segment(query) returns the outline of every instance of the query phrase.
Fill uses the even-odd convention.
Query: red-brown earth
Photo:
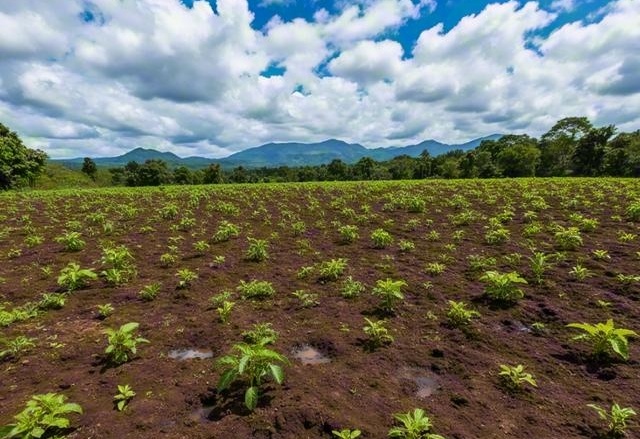
[[[31,395],[57,391],[83,407],[83,415],[71,415],[69,438],[330,438],[332,429],[361,429],[363,438],[383,438],[394,423],[393,414],[423,407],[434,423],[433,431],[447,438],[595,438],[606,426],[586,404],[595,403],[608,408],[614,402],[640,410],[639,343],[632,338],[629,361],[594,362],[585,343],[570,341],[577,332],[564,326],[572,322],[603,322],[612,317],[617,325],[640,332],[639,282],[624,286],[615,276],[640,274],[639,239],[621,243],[619,233],[638,234],[638,224],[627,220],[625,209],[640,196],[640,185],[637,180],[553,179],[488,181],[254,185],[11,193],[0,195],[0,299],[6,310],[39,300],[42,293],[60,290],[55,279],[70,260],[100,273],[101,248],[106,241],[127,246],[135,256],[136,278],[113,288],[100,279],[71,294],[64,307],[0,329],[5,340],[24,335],[35,339],[36,346],[17,357],[0,360],[0,425],[9,424]],[[241,334],[257,322],[270,322],[280,335],[273,348],[289,358],[282,387],[268,382],[255,412],[244,409],[242,382],[219,394],[215,389],[220,373],[214,361],[243,339]],[[517,271],[530,282],[522,287],[526,296],[511,307],[495,306],[484,297],[480,274],[470,270],[468,256],[476,253],[497,258],[497,271]],[[599,220],[595,231],[581,233],[584,243],[547,271],[542,284],[534,283],[529,260],[533,248],[550,254],[558,251],[550,224],[572,225],[571,213]],[[379,299],[370,293],[378,279],[404,279],[405,300],[386,318],[395,342],[372,351],[364,349],[363,318],[379,318]],[[105,330],[131,321],[140,322],[139,334],[149,340],[133,360],[114,368],[104,363]],[[538,386],[514,393],[505,390],[498,379],[499,364],[522,364],[536,377]],[[447,325],[448,300],[463,300],[482,314],[465,332]],[[317,271],[301,280],[299,269],[337,258],[348,259],[346,271],[336,282],[319,283]],[[270,281],[277,292],[273,299],[261,302],[242,299],[236,291],[241,279]],[[504,224],[511,234],[507,243],[492,246],[485,242],[485,225],[508,206],[514,218]],[[208,298],[224,291],[233,292],[235,304],[227,324],[222,324]],[[53,239],[72,227],[80,230],[87,246],[79,252],[67,252]],[[269,240],[269,259],[258,263],[244,260],[249,237]],[[123,413],[114,409],[113,398],[118,384],[129,384],[137,394]],[[240,236],[219,244],[210,241],[222,219],[240,227]],[[366,290],[358,298],[346,300],[339,292],[347,275],[366,284]],[[331,361],[305,365],[292,354],[298,347],[313,348]],[[370,233],[378,227],[390,231],[395,241],[387,249],[373,249]],[[180,360],[168,357],[176,348],[210,351],[213,358]],[[199,277],[187,290],[176,291],[178,268],[196,271]],[[522,234],[528,223],[524,213],[535,209],[543,230],[527,239]],[[159,256],[168,252],[171,237],[177,237],[179,260],[169,268],[162,267]],[[357,224],[359,238],[352,244],[340,244],[339,225]],[[154,282],[163,284],[157,299],[146,303],[137,296],[142,287]],[[318,306],[304,308],[292,293],[302,289],[317,294]],[[108,235],[86,215],[102,211],[115,228]],[[469,209],[477,214],[469,225],[452,225],[452,216]],[[568,272],[580,261],[593,275],[578,282]],[[159,210],[171,202],[180,207],[176,220],[161,219]],[[406,202],[414,196],[427,202],[424,212],[409,213]],[[110,302],[116,311],[104,320],[97,319],[96,306]],[[441,275],[427,275],[425,265],[440,261],[447,266]],[[193,243],[204,239],[212,243],[203,256],[194,251]],[[44,243],[28,248],[24,242],[26,235],[44,236]],[[196,219],[190,230],[175,230],[182,217]],[[595,261],[592,250],[607,249],[611,260]],[[399,249],[400,240],[412,240],[416,249],[405,253]],[[531,329],[536,321],[545,324],[543,333]],[[301,222],[306,230],[297,233],[293,224]],[[462,239],[452,239],[456,230],[464,230]],[[222,264],[213,263],[216,255],[225,256]],[[440,239],[426,239],[434,229]],[[540,197],[549,206],[540,210]]]

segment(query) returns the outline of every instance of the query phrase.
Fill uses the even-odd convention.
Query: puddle
[[[313,365],[329,363],[332,360],[314,347],[310,345],[305,344],[297,347],[292,351],[293,356],[297,359],[301,361],[303,365]]]
[[[416,392],[415,394],[418,398],[423,399],[428,398],[441,388],[436,376],[428,371],[417,368],[402,368],[399,377],[404,380],[412,381],[416,387]]]
[[[193,349],[177,349],[169,352],[168,356],[171,358],[176,359],[180,361],[195,359],[205,359],[214,357],[212,351],[207,350]]]
[[[189,416],[189,420],[196,422],[204,422],[208,421],[214,408],[213,406],[204,406],[192,412]]]

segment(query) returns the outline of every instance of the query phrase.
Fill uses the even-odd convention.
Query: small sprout
[[[466,326],[470,324],[472,319],[480,317],[480,313],[478,311],[467,309],[467,305],[463,302],[456,302],[449,300],[449,309],[447,312],[447,317],[450,324],[455,327],[461,327]]]
[[[510,390],[517,391],[522,389],[524,384],[528,384],[537,388],[537,384],[533,376],[529,373],[525,372],[523,365],[519,364],[515,366],[512,366],[501,364],[499,375],[504,385]]]
[[[114,308],[111,303],[105,303],[107,304],[98,305],[97,308],[98,317],[101,319],[105,319],[109,316],[114,312]]]
[[[433,426],[432,422],[424,410],[417,408],[412,412],[396,414],[393,415],[396,421],[397,421],[402,425],[391,428],[388,433],[388,437],[402,439],[444,439],[443,436],[432,433],[431,432]]]
[[[124,385],[117,385],[118,392],[113,399],[117,410],[121,411],[125,410],[128,405],[130,401],[136,394],[128,384]]]
[[[609,413],[603,408],[595,404],[588,404],[587,406],[595,410],[600,418],[608,423],[607,427],[610,434],[614,437],[621,437],[626,434],[628,427],[628,421],[632,416],[636,416],[636,412],[630,407],[621,407],[615,402],[611,407]]]

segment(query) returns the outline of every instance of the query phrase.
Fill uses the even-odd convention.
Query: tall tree
[[[85,157],[83,161],[83,165],[82,166],[81,171],[88,176],[94,181],[96,180],[97,172],[97,166],[95,162],[90,158],[89,157]]]
[[[594,176],[601,175],[604,163],[605,149],[609,140],[615,133],[616,127],[612,125],[603,127],[591,129],[587,134],[580,138],[574,152],[573,161],[574,172],[579,175],[590,176]]]
[[[587,134],[593,127],[590,121],[585,117],[569,117],[560,120],[546,133],[542,136],[540,144],[541,154],[541,158],[538,170],[538,175],[545,176],[562,176],[570,174],[572,170],[572,163],[577,145],[579,140]]]
[[[30,149],[25,146],[17,134],[1,123],[0,124],[0,189],[10,189],[25,184],[33,185],[38,175],[43,171],[47,156],[43,151]]]
[[[219,163],[212,163],[206,168],[204,170],[202,182],[205,184],[218,184],[223,183],[223,174]]]

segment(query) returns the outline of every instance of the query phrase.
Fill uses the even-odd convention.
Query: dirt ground
[[[330,438],[332,429],[359,428],[363,438],[384,438],[393,424],[393,414],[423,407],[434,423],[433,431],[447,438],[597,438],[605,426],[588,404],[610,405],[614,402],[640,410],[639,341],[631,339],[629,360],[594,361],[586,344],[570,340],[577,332],[565,326],[572,322],[603,322],[612,317],[617,325],[640,332],[640,282],[621,283],[617,275],[640,275],[639,238],[622,243],[620,233],[639,234],[639,223],[626,219],[628,204],[640,198],[640,182],[632,180],[581,179],[539,180],[256,185],[48,192],[0,194],[0,301],[7,309],[38,301],[42,293],[58,291],[57,276],[70,260],[100,273],[102,248],[107,241],[125,245],[134,253],[137,275],[125,285],[109,286],[102,278],[69,295],[65,306],[0,329],[5,340],[24,335],[35,339],[36,346],[17,357],[0,360],[0,425],[8,424],[32,394],[58,392],[84,407],[83,415],[73,415],[69,438]],[[214,361],[243,339],[241,334],[258,322],[270,322],[280,335],[272,348],[288,357],[283,386],[267,383],[257,409],[251,413],[243,406],[244,383],[238,382],[228,391],[215,391],[220,372]],[[486,298],[480,272],[470,270],[470,254],[497,258],[492,270],[518,272],[530,282],[522,287],[525,297],[512,306],[496,306]],[[551,255],[559,251],[551,225],[573,226],[572,213],[599,221],[594,231],[582,231],[583,244],[567,252],[544,274],[543,284],[534,283],[529,258],[533,248]],[[132,321],[140,323],[139,334],[149,340],[133,360],[114,368],[104,363],[105,330]],[[381,315],[379,298],[371,294],[377,279],[405,280],[404,299],[392,315]],[[516,393],[505,391],[498,377],[501,364],[523,364],[539,384]],[[385,318],[395,341],[373,351],[365,349],[364,318]],[[447,325],[448,300],[462,300],[482,314],[466,331]],[[319,282],[317,268],[305,279],[297,275],[301,268],[344,257],[348,266],[337,281]],[[277,294],[267,301],[242,300],[236,289],[241,280],[271,281]],[[485,242],[486,225],[506,209],[513,213],[503,224],[510,232],[509,241],[495,246]],[[221,323],[209,298],[224,291],[233,292],[235,304],[227,324]],[[261,263],[244,260],[249,236],[269,241],[269,258]],[[66,252],[54,238],[71,229],[79,230],[87,244],[80,252]],[[137,394],[123,413],[113,409],[117,384],[130,384]],[[224,219],[240,227],[240,236],[221,243],[210,240]],[[367,286],[359,297],[345,300],[339,291],[348,275]],[[379,227],[390,232],[395,241],[387,248],[375,249],[369,235]],[[188,289],[176,290],[178,269],[197,271],[198,277]],[[209,353],[211,358],[175,359],[168,354],[176,349],[197,349]],[[161,282],[160,295],[153,301],[141,301],[137,292],[152,282]],[[359,238],[351,244],[341,244],[338,227],[357,224]],[[317,295],[318,305],[306,308],[292,293],[300,289]],[[97,319],[96,306],[110,302],[116,311],[104,320]],[[591,276],[578,281],[568,272],[578,263],[590,270]],[[178,261],[166,268],[159,262],[172,244]],[[159,213],[169,203],[179,207],[176,219],[163,219]],[[319,355],[318,364],[305,364],[294,356],[301,347],[308,356]],[[437,261],[447,266],[441,275],[428,275],[424,266]],[[473,212],[469,225],[453,224],[461,212]],[[24,238],[35,234],[45,238],[41,244],[28,248]],[[110,232],[91,215],[101,211],[113,227]],[[424,200],[424,212],[410,213],[410,200]],[[533,220],[542,230],[526,238],[523,233]],[[192,246],[203,239],[211,245],[201,256]],[[594,260],[594,249],[608,250],[610,260]],[[401,251],[401,240],[413,241],[414,250]],[[636,419],[628,436],[640,435]]]

